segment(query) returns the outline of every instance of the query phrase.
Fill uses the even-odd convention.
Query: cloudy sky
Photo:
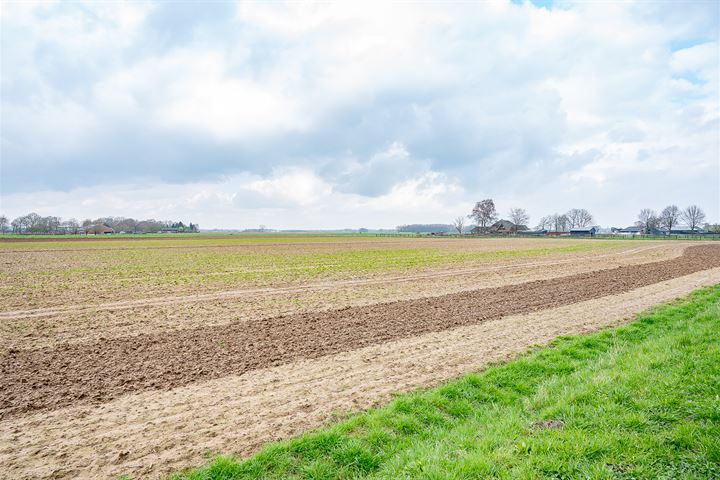
[[[534,224],[540,216],[574,207],[588,208],[603,226],[631,224],[644,206],[659,209],[670,203],[702,205],[711,221],[720,221],[719,3],[712,0],[692,2],[556,2],[374,3],[126,2],[3,2],[0,16],[2,41],[1,212],[12,217],[32,211],[69,217],[127,216],[198,221],[203,228],[253,228],[262,223],[275,228],[393,227],[399,224],[441,222],[469,212],[474,201],[492,197],[502,215],[512,207],[526,207]]]

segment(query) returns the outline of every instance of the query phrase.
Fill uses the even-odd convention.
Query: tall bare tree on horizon
[[[686,222],[688,227],[693,231],[697,229],[702,223],[705,219],[705,213],[699,206],[695,205],[691,205],[686,208],[682,213],[681,218]]]
[[[654,210],[646,208],[642,209],[638,215],[638,219],[636,223],[637,226],[643,229],[644,233],[648,234],[651,230],[656,228],[660,223],[660,219]]]
[[[671,205],[664,208],[660,215],[660,224],[668,230],[668,234],[670,234],[673,227],[676,226],[681,216],[680,209],[675,205]]]
[[[453,227],[458,231],[458,234],[462,235],[464,226],[465,224],[465,218],[464,216],[460,216],[456,218],[455,218],[452,223]]]
[[[519,208],[510,208],[510,220],[517,226],[527,226],[530,218],[525,209]]]
[[[488,225],[489,225],[497,219],[497,213],[493,199],[486,199],[476,203],[471,213],[468,217],[474,219],[481,231],[485,231]]]
[[[589,211],[585,209],[580,209],[574,208],[569,210],[565,215],[568,221],[569,228],[580,228],[589,226],[594,220],[592,215]]]
[[[552,223],[551,216],[544,216],[539,220],[537,226],[535,227],[539,230],[547,229],[551,227]]]

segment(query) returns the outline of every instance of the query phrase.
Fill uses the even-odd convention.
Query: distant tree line
[[[682,210],[674,204],[663,209],[659,214],[651,209],[642,209],[635,225],[641,229],[642,233],[668,233],[678,228],[680,222],[684,222],[683,230],[688,230],[692,232],[700,232],[702,227],[707,233],[720,233],[720,225],[705,223],[705,213],[698,205],[691,205]],[[546,230],[552,232],[568,232],[573,229],[581,229],[593,226],[595,220],[593,216],[588,210],[581,208],[573,208],[564,213],[555,213],[542,217],[536,226],[536,230]],[[485,199],[476,203],[468,216],[475,224],[477,229],[481,232],[489,232],[491,227],[499,218],[493,199]],[[530,219],[526,211],[521,208],[510,208],[508,217],[516,229],[527,228]],[[459,217],[454,220],[452,225],[460,234],[464,227],[464,217]]]
[[[537,229],[544,229],[556,232],[566,232],[572,229],[590,227],[594,221],[594,217],[588,210],[580,208],[574,208],[563,214],[555,213],[543,217],[538,221]]]
[[[574,208],[565,213],[555,213],[541,218],[536,228],[540,230],[546,230],[558,232],[564,232],[576,228],[584,228],[590,226],[594,221],[593,215],[588,210],[579,208]],[[476,203],[468,217],[473,220],[480,231],[487,231],[491,225],[499,219],[498,212],[492,199],[485,199]],[[526,229],[531,219],[524,208],[511,208],[508,215],[509,221],[513,223],[516,229]],[[456,224],[461,219],[457,218],[454,222]]]
[[[181,221],[162,221],[153,219],[141,220],[125,217],[103,217],[95,219],[86,219],[81,222],[74,218],[65,219],[55,216],[42,216],[36,213],[31,213],[16,218],[10,222],[6,216],[0,216],[0,233],[31,234],[84,234],[89,227],[100,225],[108,226],[118,233],[122,232],[139,234],[144,233],[155,233],[169,229],[180,232],[199,232],[199,224],[190,223],[186,224]]]
[[[691,205],[682,210],[677,205],[668,205],[659,214],[654,210],[647,208],[642,209],[638,215],[636,226],[641,228],[644,233],[651,233],[663,227],[668,233],[680,225],[683,221],[687,229],[694,232],[699,231],[703,223],[708,232],[715,233],[719,232],[718,225],[704,224],[705,218],[705,213],[698,205]]]
[[[410,224],[408,225],[401,225],[396,228],[397,232],[404,233],[417,233],[440,232],[450,232],[454,229],[453,225],[447,224]]]

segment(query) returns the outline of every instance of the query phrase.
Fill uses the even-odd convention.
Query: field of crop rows
[[[269,441],[292,436],[352,411],[387,401],[392,393],[436,384],[564,335],[585,332],[620,323],[646,307],[675,298],[695,288],[720,281],[720,245],[684,242],[565,239],[319,237],[315,236],[190,237],[176,238],[0,241],[0,460],[5,474],[15,478],[118,476],[153,477],[203,463],[209,454],[250,454]]]

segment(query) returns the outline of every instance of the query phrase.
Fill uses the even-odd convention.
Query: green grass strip
[[[287,441],[271,444],[247,460],[219,456],[205,467],[174,475],[172,479],[344,479],[361,478],[406,479],[472,479],[477,478],[524,479],[546,478],[561,479],[699,479],[720,478],[720,285],[697,291],[681,302],[652,309],[629,325],[581,337],[562,337],[549,346],[502,365],[494,366],[434,389],[402,395],[385,407],[358,414],[341,423]]]

